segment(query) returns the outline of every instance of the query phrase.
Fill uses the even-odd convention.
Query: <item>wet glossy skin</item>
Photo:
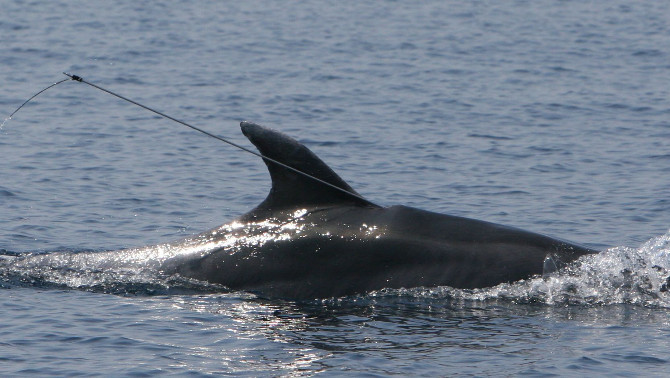
[[[203,241],[208,238],[221,246],[203,255],[193,254],[177,257],[164,264],[164,271],[224,285],[230,288],[257,292],[266,297],[296,298],[321,298],[362,293],[377,289],[443,285],[461,288],[486,287],[527,278],[542,273],[544,259],[549,255],[563,263],[571,261],[584,254],[595,252],[582,247],[524,231],[481,221],[438,214],[402,206],[375,208],[345,206],[279,213],[275,217],[252,220],[253,216],[247,215],[244,222],[233,222],[199,236]]]

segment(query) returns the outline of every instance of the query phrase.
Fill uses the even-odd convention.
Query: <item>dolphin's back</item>
[[[404,206],[380,207],[364,199],[309,149],[288,136],[252,123],[244,122],[240,125],[244,133],[264,156],[272,181],[272,187],[266,199],[256,208],[229,224],[195,237],[222,246],[217,249],[185,254],[166,262],[163,267],[164,271],[224,285],[230,288],[259,292],[268,297],[299,298],[318,298],[348,295],[386,288],[407,288],[421,286],[449,286],[457,288],[480,288],[525,279],[543,272],[548,257],[553,267],[570,262],[582,255],[595,252],[577,245],[518,229],[467,218],[445,215]],[[301,174],[276,163],[282,163],[307,174]]]
[[[386,208],[370,208],[354,206],[343,206],[316,210],[299,219],[287,221],[291,228],[301,232],[279,237],[271,230],[243,235],[237,244],[179,265],[179,274],[221,284],[230,288],[259,292],[268,297],[301,298],[334,297],[367,292],[384,288],[406,288],[422,286],[449,286],[457,288],[474,288],[494,286],[504,282],[512,282],[543,273],[544,261],[548,256],[558,263],[567,263],[584,254],[595,252],[580,246],[518,229],[471,219],[440,214],[404,206],[394,206]],[[271,239],[260,246],[256,240]]]

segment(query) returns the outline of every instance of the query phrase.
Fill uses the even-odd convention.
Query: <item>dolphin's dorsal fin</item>
[[[249,122],[241,122],[240,126],[244,135],[254,144],[262,155],[272,159],[345,190],[354,195],[349,194],[326,185],[314,179],[290,170],[269,160],[264,159],[269,171],[272,181],[272,187],[267,197],[253,212],[257,212],[261,210],[274,211],[300,207],[312,207],[336,205],[377,206],[363,198],[357,193],[328,166],[309,149],[294,139],[280,132]]]

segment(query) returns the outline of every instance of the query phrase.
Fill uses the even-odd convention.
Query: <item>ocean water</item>
[[[268,301],[249,293],[225,291],[198,283],[166,281],[141,271],[86,265],[70,270],[47,263],[29,267],[14,263],[17,255],[65,255],[80,262],[96,253],[178,240],[227,222],[262,202],[270,187],[269,176],[261,160],[80,83],[65,81],[36,98],[0,127],[0,373],[4,376],[41,375],[203,375],[291,376],[312,375],[609,375],[665,376],[670,370],[670,295],[667,290],[670,256],[670,5],[663,2],[606,1],[415,2],[164,2],[147,4],[128,1],[4,1],[0,1],[0,116],[3,120],[26,99],[69,72],[240,144],[250,146],[238,128],[245,119],[278,129],[302,141],[366,198],[381,205],[400,204],[509,225],[577,242],[604,252],[582,260],[558,274],[479,290],[458,290],[448,287],[383,290],[358,296],[306,302]]]

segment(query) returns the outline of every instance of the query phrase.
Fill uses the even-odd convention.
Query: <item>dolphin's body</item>
[[[220,284],[232,289],[256,292],[266,297],[293,298],[319,298],[343,296],[385,288],[450,286],[457,288],[481,288],[528,278],[550,270],[595,251],[573,244],[530,232],[482,221],[440,214],[403,206],[380,207],[362,198],[320,159],[304,146],[288,136],[252,123],[242,122],[242,131],[263,155],[327,182],[354,195],[350,195],[265,159],[272,179],[272,188],[267,198],[256,208],[232,222],[194,237],[188,243],[191,253],[181,254],[164,262],[161,269],[165,274],[174,274]],[[193,248],[198,244],[209,245],[209,248]]]

